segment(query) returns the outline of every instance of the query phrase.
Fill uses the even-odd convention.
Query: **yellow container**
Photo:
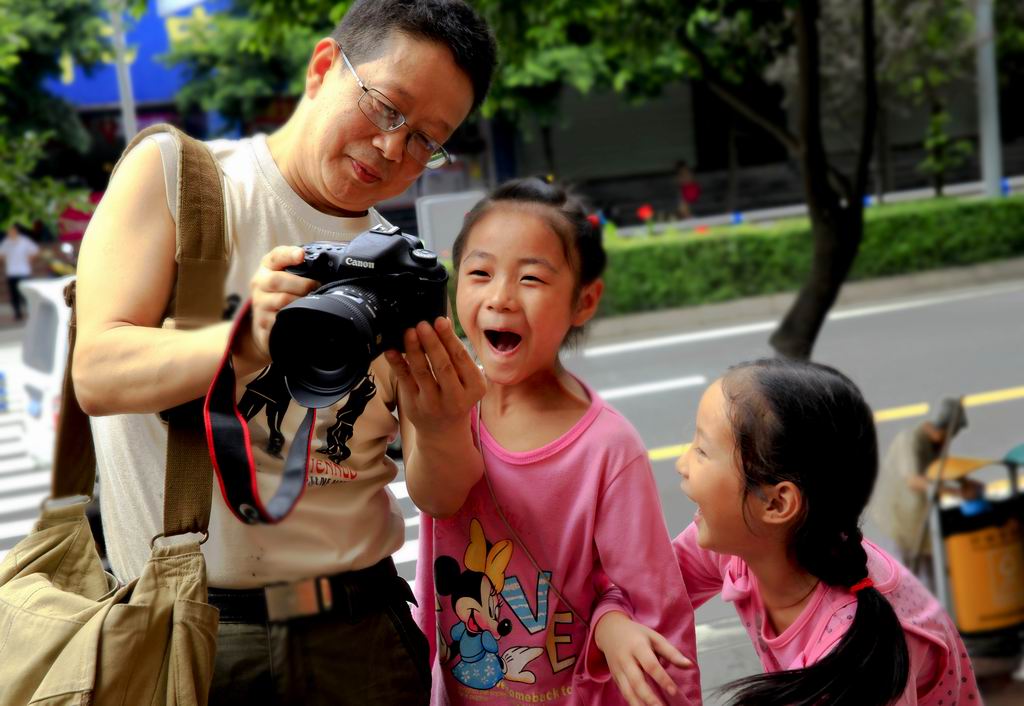
[[[1002,523],[949,534],[944,539],[953,604],[959,630],[963,633],[981,633],[1006,629],[1024,624],[1024,531],[1018,515],[1007,517],[1001,513],[986,513]]]

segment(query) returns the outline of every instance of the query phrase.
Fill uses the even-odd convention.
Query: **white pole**
[[[995,0],[977,0],[976,15],[977,35],[976,64],[978,95],[978,115],[980,136],[982,179],[984,183],[986,196],[1000,196],[1002,175],[1001,149],[994,25],[993,17]]]
[[[138,131],[134,99],[131,78],[126,58],[126,42],[122,18],[123,4],[122,0],[109,0],[108,7],[112,25],[120,103],[124,134],[126,145],[133,138]]]

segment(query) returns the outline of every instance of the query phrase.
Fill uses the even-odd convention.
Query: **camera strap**
[[[315,425],[315,409],[309,409],[296,432],[286,458],[280,484],[268,502],[264,503],[260,496],[248,425],[236,403],[236,379],[231,353],[242,322],[251,315],[251,298],[241,307],[232,329],[224,355],[204,401],[203,414],[210,456],[225,502],[236,517],[245,524],[275,524],[285,518],[295,506],[306,488],[308,463]]]
[[[507,531],[526,555],[538,575],[550,575],[550,573],[542,569],[541,565],[509,521],[506,516],[498,499],[486,465],[485,453],[481,437],[482,422],[481,413],[482,402],[477,402],[474,408],[475,422],[473,429],[475,445],[479,451],[483,465],[483,476],[490,494],[492,506],[497,512]],[[565,597],[557,585],[549,580],[548,584],[565,607],[589,630],[590,624],[573,606]]]

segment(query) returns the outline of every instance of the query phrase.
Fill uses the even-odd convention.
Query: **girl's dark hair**
[[[744,482],[744,497],[762,486],[791,481],[803,495],[803,510],[791,537],[791,548],[799,565],[828,585],[848,588],[868,577],[867,559],[858,520],[871,494],[879,466],[873,415],[856,385],[839,371],[821,364],[783,359],[764,359],[732,367],[722,382]],[[908,680],[909,658],[904,632],[890,603],[873,587],[858,590],[855,619],[838,644],[828,655],[806,668],[751,676],[727,684],[734,705],[884,706],[901,697]]]
[[[354,66],[379,58],[387,46],[386,42],[391,32],[396,31],[415,38],[437,42],[449,48],[456,64],[470,79],[474,93],[473,110],[480,105],[488,93],[497,60],[497,44],[493,33],[486,22],[472,7],[462,0],[355,0],[331,35],[341,46]]]
[[[589,220],[582,200],[562,185],[536,177],[509,180],[476,204],[465,217],[463,225],[452,247],[453,262],[456,274],[460,268],[464,250],[469,234],[475,225],[497,205],[520,206],[531,209],[546,220],[561,240],[565,257],[574,269],[575,277],[574,299],[583,287],[595,281],[601,276],[606,264],[606,255],[602,242],[601,226]],[[567,336],[566,343],[573,344],[580,336],[584,327],[574,327]]]

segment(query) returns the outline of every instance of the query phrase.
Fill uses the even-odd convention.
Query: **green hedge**
[[[704,235],[669,233],[663,235],[622,238],[612,235],[605,239],[609,257],[601,314],[612,315],[723,301],[735,298],[795,290],[802,284],[810,267],[811,237],[807,220],[764,226],[737,226]],[[965,201],[946,199],[870,208],[866,213],[864,237],[850,280],[908,273],[949,266],[963,265],[1024,255],[1024,197]]]
[[[606,286],[599,315],[615,315],[724,301],[744,297],[796,290],[803,283],[810,266],[812,244],[809,223],[802,219],[767,225],[745,225],[720,228],[703,235],[674,232],[652,236],[618,237],[613,228],[606,229],[607,268],[604,277]],[[1024,256],[1024,197],[969,201],[940,199],[868,208],[866,213],[864,238],[849,279],[856,280]],[[448,281],[454,309],[455,276]]]

